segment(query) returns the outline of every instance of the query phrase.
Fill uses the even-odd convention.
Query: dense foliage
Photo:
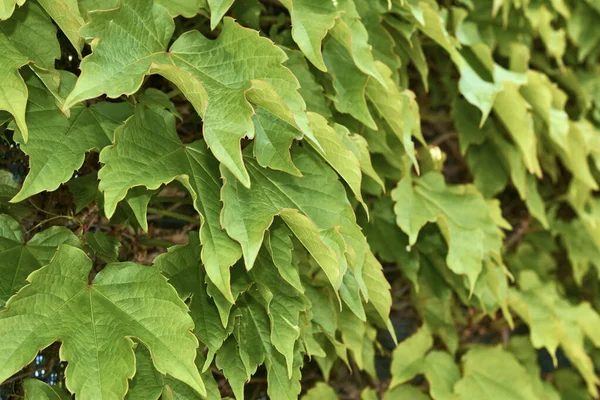
[[[4,132],[0,199],[0,397],[103,399],[218,399],[222,397],[288,399],[445,399],[540,400],[598,398],[600,357],[600,197],[600,1],[589,0],[0,0],[0,126]]]

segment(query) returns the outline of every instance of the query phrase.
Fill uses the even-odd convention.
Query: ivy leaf
[[[30,94],[33,99],[29,103],[26,115],[29,131],[29,140],[25,143],[21,143],[21,148],[29,157],[30,169],[21,189],[11,201],[18,202],[43,191],[53,191],[72,177],[74,171],[81,167],[86,153],[92,150],[99,151],[112,143],[114,129],[133,113],[129,103],[117,103],[99,102],[87,108],[81,105],[71,108],[70,119],[57,108],[54,98],[35,77],[28,80]]]
[[[321,382],[317,382],[317,384],[306,392],[306,394],[302,396],[301,400],[337,400],[339,397],[335,390],[330,386],[325,383]]]
[[[9,18],[10,18],[13,13],[15,8],[18,5],[20,8],[24,4],[26,0],[0,0],[0,20],[5,20]]]
[[[327,103],[326,98],[323,93],[323,87],[316,81],[315,77],[310,70],[306,60],[302,53],[296,50],[287,50],[288,60],[283,64],[291,70],[298,80],[300,84],[298,91],[305,101],[307,107],[307,111],[318,113],[327,118],[331,117],[331,112]]]
[[[292,255],[293,249],[293,245],[291,237],[291,231],[282,225],[277,227],[269,229],[266,233],[265,242],[265,246],[272,258],[273,262],[282,278],[295,289],[303,294],[304,290],[302,285],[300,275],[296,265],[294,265]]]
[[[249,177],[243,164],[239,142],[242,137],[247,136],[252,139],[256,133],[251,119],[254,111],[250,103],[264,108],[312,138],[305,111],[306,105],[297,90],[299,85],[294,75],[281,64],[287,59],[284,52],[267,39],[259,37],[258,32],[241,27],[229,18],[225,18],[221,35],[213,41],[194,31],[181,35],[169,50],[174,64],[201,86],[205,94],[200,101],[192,102],[196,110],[204,119],[203,133],[208,145],[216,156],[245,186],[249,186]],[[239,76],[240,68],[243,64],[243,76]]]
[[[107,263],[118,262],[119,254],[119,248],[121,247],[121,243],[115,238],[101,231],[91,232],[86,233],[84,250],[95,257]]]
[[[467,186],[458,186],[452,187],[446,186],[441,175],[431,172],[416,180],[408,176],[399,182],[398,186],[392,192],[392,198],[395,202],[394,210],[398,226],[409,235],[409,244],[413,245],[416,241],[420,230],[428,222],[437,222],[448,244],[448,254],[447,259],[448,267],[457,274],[463,274],[468,277],[471,290],[473,290],[477,279],[482,270],[483,255],[492,254],[500,255],[502,248],[502,233],[491,218],[491,210],[480,194]]]
[[[348,185],[358,201],[363,205],[365,211],[368,216],[368,209],[362,197],[361,190],[362,177],[360,163],[357,155],[346,146],[344,139],[348,140],[349,132],[345,126],[337,124],[333,127],[329,126],[326,119],[319,114],[309,113],[309,120],[317,141],[321,146],[324,152],[320,152],[318,148],[314,149],[321,154],[321,155],[342,178]]]
[[[498,347],[474,347],[463,358],[463,376],[455,387],[455,392],[461,399],[472,400],[484,398],[492,400],[510,399],[523,400],[536,398],[533,390],[531,381],[526,371],[511,354]]]
[[[191,18],[195,16],[200,10],[206,6],[206,0],[155,0],[156,3],[164,7],[169,13],[173,17],[181,15],[186,18]]]
[[[124,94],[132,94],[138,90],[151,65],[169,63],[168,58],[164,52],[173,33],[174,23],[166,9],[150,0],[124,0],[118,8],[92,13],[90,22],[80,29],[81,36],[87,39],[95,39],[92,54],[84,58],[80,65],[81,73],[73,90],[66,99],[63,108],[67,109],[84,100],[97,97],[104,93],[109,97],[116,98]],[[115,52],[115,49],[127,45],[127,52]]]
[[[125,399],[128,400],[156,400],[162,396],[162,398],[184,400],[222,400],[217,385],[211,370],[201,374],[205,383],[207,392],[206,396],[201,396],[188,385],[172,377],[163,375],[156,370],[153,364],[152,356],[146,346],[140,343],[135,347],[136,371]],[[196,364],[200,369],[204,362],[202,354],[196,355]]]
[[[425,355],[433,344],[433,338],[426,327],[421,327],[417,332],[407,339],[399,344],[394,351],[391,368],[392,380],[389,386],[392,388],[408,381],[416,375],[424,372],[426,367],[425,360]]]
[[[175,120],[172,114],[163,110],[138,107],[133,116],[115,132],[115,144],[103,150],[99,158],[105,165],[99,172],[100,183],[99,189],[104,192],[104,208],[107,216],[112,216],[119,201],[124,199],[130,189],[139,186],[144,186],[153,190],[176,179],[186,186],[194,199],[194,206],[203,219],[200,231],[200,241],[202,245],[202,258],[208,276],[229,301],[233,302],[229,281],[230,277],[229,269],[241,256],[239,246],[229,238],[225,232],[221,230],[220,217],[221,205],[219,199],[220,185],[217,164],[202,141],[198,141],[186,146],[182,144],[175,131]]]
[[[283,171],[289,174],[298,176],[302,174],[293,163],[289,151],[294,139],[302,139],[302,134],[298,129],[263,108],[259,108],[253,118],[252,116],[255,129],[255,135],[254,151],[257,161],[261,166]]]
[[[28,94],[27,87],[18,71],[23,66],[29,63],[29,59],[18,50],[10,39],[0,29],[0,52],[3,56],[0,62],[0,74],[4,77],[2,85],[0,88],[0,110],[8,111],[14,118],[17,125],[21,131],[25,142],[28,136],[27,126],[25,120],[25,113]],[[0,23],[1,28],[6,23]]]
[[[335,99],[335,106],[338,111],[349,114],[364,124],[372,129],[376,129],[377,126],[370,113],[365,96],[369,77],[361,72],[352,62],[350,55],[346,49],[338,41],[332,40],[325,45],[324,54],[325,63],[333,79],[333,84],[336,94]]]
[[[345,226],[351,229],[357,229],[351,208],[344,193],[344,189],[337,180],[336,174],[311,153],[298,149],[292,158],[303,176],[297,177],[277,171],[261,168],[251,157],[246,157],[253,186],[249,189],[244,188],[225,170],[221,169],[225,182],[222,192],[223,205],[222,220],[223,226],[231,237],[240,242],[247,268],[251,268],[262,244],[265,230],[271,225],[273,217],[285,209],[295,209],[303,212],[322,231],[338,226]]]
[[[453,356],[445,352],[439,351],[431,351],[426,357],[425,362],[426,364],[424,374],[430,386],[430,395],[435,400],[450,400],[455,399],[454,388],[460,377],[460,371],[455,361]]]
[[[71,397],[62,394],[53,387],[49,385],[38,379],[28,378],[23,381],[23,388],[25,392],[25,400],[58,400],[67,399]]]
[[[211,12],[210,23],[211,30],[214,30],[225,14],[235,1],[233,0],[208,0],[208,4]]]
[[[391,72],[387,66],[380,62],[376,62],[384,79],[385,84],[382,84],[376,80],[372,79],[367,82],[366,95],[377,111],[400,140],[417,171],[419,171],[419,167],[415,155],[414,144],[412,141],[412,135],[422,143],[426,143],[421,132],[419,110],[414,93],[408,90],[400,92],[391,78]]]
[[[269,317],[271,330],[271,343],[285,358],[286,362],[288,379],[292,379],[296,340],[300,337],[299,314],[310,307],[308,300],[290,285],[281,281],[281,276],[271,260],[267,251],[263,250],[259,254],[256,264],[249,274],[258,285],[259,289],[267,302],[267,312]]]
[[[66,387],[82,399],[122,399],[127,391],[127,379],[132,377],[135,371],[135,360],[130,335],[144,341],[152,353],[154,364],[159,371],[169,374],[189,384],[200,394],[206,394],[206,390],[194,363],[195,351],[199,341],[190,333],[193,323],[187,313],[187,309],[174,290],[156,270],[131,263],[110,264],[97,275],[92,283],[87,282],[92,263],[80,249],[62,244],[51,263],[29,276],[30,284],[9,300],[0,318],[0,331],[5,338],[11,338],[0,349],[0,381],[4,380],[33,359],[39,350],[59,339],[62,343],[61,355],[69,364],[66,371]],[[27,312],[33,307],[38,311],[34,314]]]
[[[497,96],[494,105],[494,112],[502,122],[520,150],[524,162],[528,170],[533,174],[537,176],[541,176],[541,169],[537,155],[537,151],[536,138],[533,127],[533,120],[529,110],[530,106],[519,93],[517,86],[513,83],[508,81],[504,83],[504,89]]]
[[[299,84],[293,74],[281,64],[286,60],[285,53],[268,39],[260,37],[256,31],[242,27],[229,18],[225,19],[221,33],[214,42],[196,31],[190,31],[180,36],[166,54],[165,50],[174,30],[174,23],[166,9],[150,0],[126,0],[119,8],[95,14],[90,22],[82,28],[81,34],[87,38],[97,40],[92,53],[81,62],[82,72],[75,87],[65,101],[64,108],[68,109],[78,102],[106,93],[108,97],[116,98],[123,94],[131,94],[138,90],[146,74],[157,73],[174,82],[189,100],[203,120],[203,132],[205,140],[217,158],[239,179],[247,186],[250,182],[241,157],[240,140],[246,136],[253,139],[255,132],[252,117],[254,110],[250,103],[263,107],[293,125],[310,138],[312,137],[305,112],[306,105],[297,91]],[[112,53],[124,41],[131,44],[126,55]],[[144,21],[142,31],[134,21]],[[243,77],[239,75],[239,65],[243,65]]]
[[[341,14],[341,10],[337,9],[333,2],[317,2],[314,0],[283,0],[282,3],[290,12],[292,23],[292,35],[298,46],[313,65],[322,71],[326,71],[326,69],[321,52],[321,44],[327,33],[335,25],[335,21]]]
[[[230,332],[221,323],[218,310],[212,299],[208,294],[205,281],[206,273],[199,261],[200,257],[200,248],[198,236],[190,233],[188,244],[184,246],[178,245],[169,248],[167,253],[161,255],[156,258],[154,264],[167,278],[183,298],[191,297],[190,307],[190,314],[195,324],[194,330],[201,342],[209,347],[204,370],[210,365],[214,356]]]
[[[518,279],[520,290],[510,288],[509,306],[529,325],[531,342],[535,348],[545,347],[556,362],[556,351],[559,346],[564,349],[567,356],[585,380],[589,391],[592,396],[597,397],[597,385],[599,380],[594,371],[593,363],[584,347],[584,341],[587,336],[596,346],[600,345],[600,316],[586,301],[574,305],[560,295],[554,282],[542,283],[535,272],[531,270],[525,270],[519,274]]]
[[[81,57],[81,51],[84,45],[84,40],[79,34],[80,29],[84,23],[77,1],[73,0],[38,0],[41,5],[48,14],[57,24],[76,50],[77,54]]]
[[[407,384],[403,384],[390,389],[383,395],[383,400],[405,399],[418,400],[429,400],[429,397],[425,394],[418,388],[414,386]]]
[[[8,299],[26,284],[28,275],[50,261],[59,246],[64,243],[74,246],[79,246],[80,241],[71,231],[63,227],[52,227],[38,233],[26,242],[19,223],[7,215],[0,215],[0,277],[0,305],[4,305]]]

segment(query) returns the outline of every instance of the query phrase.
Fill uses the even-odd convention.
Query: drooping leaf
[[[502,248],[502,233],[492,219],[490,207],[476,191],[466,186],[447,187],[440,174],[431,172],[414,181],[409,175],[401,181],[392,193],[392,198],[395,202],[394,210],[398,226],[409,235],[409,244],[414,244],[422,227],[428,222],[437,222],[448,244],[448,254],[447,259],[448,267],[457,274],[463,274],[468,277],[471,290],[473,290],[476,281],[482,269],[483,255],[492,254],[500,255]]]
[[[206,285],[206,273],[204,267],[200,263],[200,248],[198,236],[190,233],[189,242],[186,246],[172,246],[167,253],[156,258],[154,264],[169,280],[183,298],[191,297],[189,308],[191,316],[195,324],[194,331],[202,343],[208,346],[207,362],[206,367],[210,364],[216,352],[222,345],[229,333],[220,320],[218,310],[214,302],[208,295]]]
[[[29,103],[26,115],[28,122],[29,140],[20,147],[29,157],[30,169],[21,189],[11,201],[18,202],[43,191],[53,191],[72,177],[74,171],[81,167],[86,153],[93,150],[99,151],[112,143],[114,131],[133,111],[128,103],[116,103],[100,102],[88,107],[80,105],[71,108],[70,119],[58,109],[52,96],[34,76],[29,81],[29,91],[34,100]]]
[[[221,228],[219,218],[221,207],[219,199],[220,184],[216,162],[202,141],[198,141],[186,146],[182,144],[175,131],[175,121],[173,115],[165,111],[138,107],[133,117],[116,131],[114,145],[103,150],[99,158],[105,165],[99,172],[100,183],[99,188],[104,194],[106,216],[112,216],[119,201],[124,199],[131,187],[144,186],[150,189],[155,189],[176,179],[183,183],[189,190],[194,200],[194,206],[203,218],[200,234],[200,241],[202,245],[202,258],[208,276],[229,301],[233,302],[229,281],[229,268],[240,258],[239,246],[229,238]]]

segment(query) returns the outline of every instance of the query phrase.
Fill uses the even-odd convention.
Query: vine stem
[[[56,215],[56,216],[46,219],[42,221],[33,227],[26,231],[26,234],[28,234],[32,231],[38,228],[44,224],[54,220],[64,218],[62,219],[67,219],[75,223],[80,226],[81,226],[81,222],[76,218],[71,216],[63,215]]]
[[[148,212],[154,214],[177,219],[195,224],[200,224],[200,219],[196,218],[190,216],[175,212],[151,207],[148,207]]]

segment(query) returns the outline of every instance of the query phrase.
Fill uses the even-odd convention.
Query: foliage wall
[[[591,0],[0,0],[0,126],[3,132],[0,197],[0,397],[36,399],[219,399],[223,397],[287,399],[480,399],[503,400],[598,399],[600,355],[600,197],[600,1]]]

